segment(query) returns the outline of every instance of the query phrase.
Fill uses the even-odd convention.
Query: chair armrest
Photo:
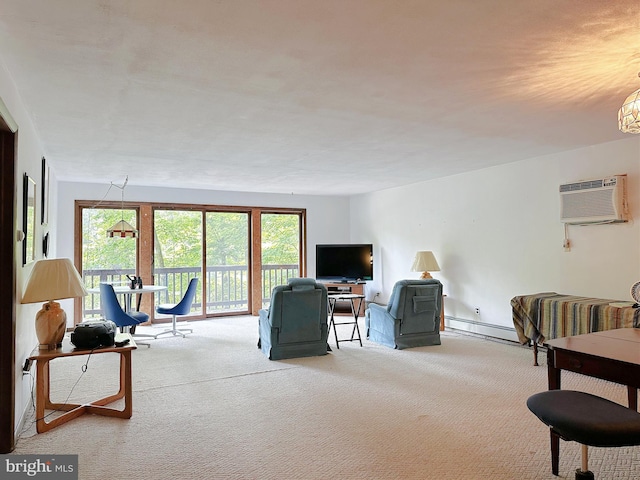
[[[395,327],[396,319],[390,315],[386,305],[381,305],[370,303],[365,313],[365,324],[368,329],[372,329],[385,334],[391,338],[393,338]]]
[[[382,305],[374,303],[369,303],[368,308],[369,309],[373,311],[387,312],[387,305]]]
[[[372,322],[382,322],[394,324],[395,318],[390,315],[387,309],[387,305],[382,305],[370,303],[366,311],[365,312],[365,316],[367,323]]]
[[[269,310],[265,309],[260,309],[258,313],[259,315],[259,321],[261,324],[270,325]]]

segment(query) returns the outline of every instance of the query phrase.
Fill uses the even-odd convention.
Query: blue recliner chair
[[[184,329],[177,328],[176,316],[188,315],[190,311],[197,292],[198,277],[194,277],[190,281],[186,291],[183,297],[178,304],[161,304],[156,307],[156,312],[160,314],[172,315],[172,328],[166,330],[157,334],[155,337],[165,334],[180,335],[185,338],[185,332],[193,333],[193,330],[188,328]]]
[[[422,346],[441,344],[439,331],[440,315],[442,304],[442,284],[437,279],[425,279],[423,280],[401,280],[394,285],[388,305],[384,306],[371,303],[365,313],[365,323],[368,340],[393,348],[401,349]]]
[[[287,285],[276,286],[272,292],[271,301],[269,310],[263,309],[259,310],[259,340],[258,345],[262,352],[272,360],[310,356],[326,355],[327,351],[328,325],[328,307],[327,290],[325,286],[310,278],[294,278],[289,280]]]

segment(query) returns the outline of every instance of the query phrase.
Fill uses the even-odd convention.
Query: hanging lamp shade
[[[127,222],[125,220],[121,220],[113,226],[107,230],[107,237],[112,238],[116,237],[119,238],[137,238],[137,230]]]
[[[640,134],[640,88],[626,98],[618,113],[619,130],[624,133]]]
[[[138,232],[133,226],[124,220],[124,189],[126,188],[128,181],[128,176],[126,176],[124,183],[121,185],[117,185],[112,182],[110,188],[115,186],[121,190],[121,211],[122,217],[120,221],[106,231],[109,238],[136,238]]]

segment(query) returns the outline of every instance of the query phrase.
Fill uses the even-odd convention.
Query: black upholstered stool
[[[588,446],[603,447],[616,447],[640,445],[640,413],[616,403],[588,393],[568,390],[551,390],[532,395],[527,401],[528,408],[544,423],[550,427],[552,464],[552,473],[558,476],[559,458],[559,438],[569,441],[575,441],[582,444],[582,468],[576,470],[576,480],[593,479],[594,475],[588,469]]]

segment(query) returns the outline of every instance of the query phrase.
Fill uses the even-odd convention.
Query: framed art
[[[35,260],[36,254],[35,232],[36,226],[36,182],[25,173],[23,180],[23,231],[24,235],[23,242],[23,266]]]
[[[43,256],[44,258],[48,258],[49,243],[49,232],[46,232],[43,237],[42,247],[43,251]]]
[[[46,161],[45,157],[42,157],[41,176],[41,203],[40,208],[41,212],[41,224],[48,224],[49,208],[49,168]]]

